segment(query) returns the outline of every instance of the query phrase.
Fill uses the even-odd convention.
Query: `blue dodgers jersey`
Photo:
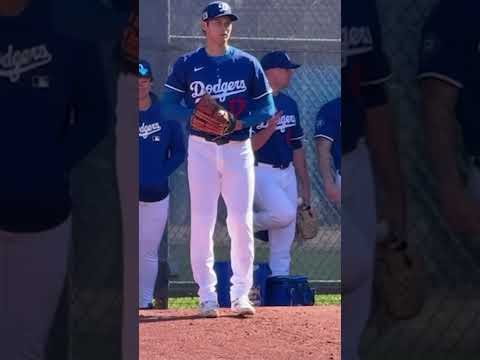
[[[35,232],[52,228],[65,220],[70,212],[69,169],[90,150],[103,135],[108,121],[108,96],[104,88],[106,78],[96,48],[71,39],[64,38],[55,27],[49,1],[31,1],[29,6],[18,16],[0,18],[0,97],[1,101],[0,162],[3,169],[0,176],[0,229],[16,232]],[[73,104],[77,113],[88,110],[88,116],[76,118],[76,123],[71,127],[69,116]]]
[[[175,121],[170,121],[166,120],[161,117],[160,106],[160,102],[155,102],[148,110],[139,112],[139,186],[140,190],[139,201],[150,202],[163,200],[169,193],[168,178],[179,165],[183,162],[185,155],[185,149],[183,132],[179,123]]]
[[[367,107],[365,99],[365,87],[383,83],[390,77],[390,69],[386,58],[381,49],[381,39],[375,0],[360,1],[352,0],[344,0],[342,4],[342,103],[342,115],[344,119],[342,126],[342,151],[346,153],[354,149],[359,139],[364,136],[365,111]]]
[[[341,101],[339,97],[323,105],[318,114],[315,129],[315,138],[325,138],[332,142],[331,152],[335,168],[337,171],[341,171],[341,158],[342,154],[341,135]]]
[[[164,85],[168,88],[182,94],[187,108],[193,108],[202,96],[207,93],[213,97],[224,107],[239,119],[248,115],[253,101],[261,98],[271,93],[271,89],[261,66],[256,58],[240,50],[230,46],[223,57],[210,57],[206,52],[205,48],[201,48],[178,59],[174,65],[172,71]],[[243,140],[249,138],[249,127],[235,132],[226,137],[230,140]],[[201,136],[206,135],[190,128],[190,133]]]
[[[296,102],[286,94],[280,92],[274,98],[275,106],[277,111],[283,111],[283,114],[277,124],[276,130],[265,144],[255,152],[256,161],[274,165],[289,165],[293,160],[293,151],[295,148],[294,144],[303,139],[304,135],[303,129],[300,122],[300,118]],[[267,127],[267,122],[263,122],[252,128],[252,132],[255,133],[262,131]]]
[[[471,155],[480,156],[480,111],[478,105],[480,98],[480,28],[478,15],[480,11],[480,2],[472,0],[461,0],[456,2],[446,1],[441,1],[431,14],[423,30],[423,38],[420,56],[419,78],[435,78],[446,82],[460,89],[456,111],[457,118],[461,125],[466,148]]]

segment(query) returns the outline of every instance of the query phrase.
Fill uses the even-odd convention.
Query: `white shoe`
[[[255,309],[252,305],[248,298],[248,296],[244,296],[234,300],[231,304],[231,308],[233,313],[240,316],[253,315],[255,314]]]
[[[218,302],[214,301],[204,301],[206,302],[201,302],[199,308],[199,315],[206,318],[214,318],[218,317],[218,309],[219,307]]]

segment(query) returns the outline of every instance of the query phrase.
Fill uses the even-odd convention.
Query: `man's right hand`
[[[283,111],[279,111],[272,117],[267,121],[267,126],[266,130],[272,133],[276,130],[276,125],[277,127],[278,122],[283,115]]]
[[[336,205],[339,206],[341,205],[341,191],[340,189],[335,183],[331,182],[326,182],[325,185],[325,192],[328,199]]]

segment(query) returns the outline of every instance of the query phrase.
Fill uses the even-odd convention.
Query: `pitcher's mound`
[[[340,360],[340,306],[314,306],[310,307],[258,307],[255,317],[243,318],[232,316],[228,309],[221,309],[219,318],[213,319],[198,318],[196,310],[152,310],[140,312],[140,360],[147,360],[248,360],[286,360],[291,359]]]

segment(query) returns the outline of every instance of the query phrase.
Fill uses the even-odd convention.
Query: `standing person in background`
[[[342,215],[342,356],[343,360],[358,360],[360,340],[370,314],[374,267],[374,258],[376,243],[376,211],[374,175],[383,194],[381,213],[393,235],[387,238],[406,239],[405,224],[406,218],[405,189],[400,168],[392,119],[385,84],[391,76],[390,67],[382,49],[380,29],[375,0],[370,0],[359,3],[353,0],[345,0],[342,4],[342,93],[341,101],[342,111]],[[358,32],[366,35],[357,37]]]
[[[254,127],[253,132],[252,145],[255,152],[255,200],[254,229],[262,234],[255,234],[264,239],[268,236],[270,251],[269,265],[273,275],[289,275],[291,258],[290,251],[295,235],[297,211],[297,175],[300,182],[300,193],[304,207],[310,207],[311,191],[310,180],[306,163],[305,150],[303,146],[304,133],[302,128],[297,104],[293,99],[281,91],[289,86],[294,70],[301,66],[292,62],[285,51],[276,51],[267,54],[262,58],[261,63],[273,91],[274,100],[277,113],[269,120]]]
[[[16,360],[30,359],[45,360],[45,349],[49,331],[66,277],[68,255],[71,244],[71,231],[70,218],[72,210],[69,179],[71,171],[104,137],[107,131],[110,112],[106,84],[106,75],[97,44],[69,38],[57,28],[53,16],[54,4],[50,1],[14,0],[0,3],[0,57],[6,61],[0,62],[0,87],[2,91],[2,119],[0,135],[0,164],[3,170],[0,179],[0,344],[2,358]],[[31,294],[35,294],[35,301],[31,301]],[[19,138],[19,124],[22,130]]]
[[[168,217],[169,193],[168,178],[181,164],[185,158],[185,149],[182,130],[178,122],[163,118],[160,114],[160,103],[152,101],[151,90],[153,79],[151,65],[142,59],[139,63],[138,77],[139,135],[139,184],[140,188],[139,201],[139,308],[152,308],[154,288],[158,270],[158,251]]]
[[[165,114],[189,123],[195,107],[202,97],[208,94],[215,99],[232,115],[237,119],[235,131],[226,136],[218,137],[189,127],[188,160],[188,175],[191,204],[191,233],[190,254],[194,280],[199,285],[200,315],[206,317],[218,317],[218,301],[216,290],[217,278],[214,270],[213,235],[217,217],[218,199],[221,193],[228,212],[227,225],[231,241],[232,285],[230,293],[233,313],[239,315],[252,315],[256,312],[248,297],[253,281],[254,241],[253,234],[254,158],[250,138],[250,128],[274,116],[274,105],[270,87],[261,66],[255,57],[229,45],[233,22],[238,19],[227,2],[215,1],[207,5],[202,14],[201,26],[206,38],[206,46],[179,58],[174,65],[165,85],[167,89],[161,101]],[[183,99],[186,107],[180,105]]]
[[[421,50],[419,76],[422,96],[423,116],[426,133],[425,138],[434,176],[438,181],[438,187],[441,210],[452,229],[460,233],[476,235],[480,234],[480,144],[479,140],[480,130],[478,105],[480,84],[479,67],[480,32],[476,26],[472,31],[469,26],[477,21],[479,6],[476,2],[465,0],[453,3],[442,1],[435,7],[423,30],[423,45]],[[461,137],[469,162],[469,174],[464,178],[461,173],[458,154],[459,148],[458,123],[461,130]]]
[[[337,206],[341,206],[341,158],[342,154],[341,149],[341,101],[339,97],[325,104],[318,113],[314,137],[316,141],[316,145],[319,171],[324,185],[326,195],[329,200]]]

